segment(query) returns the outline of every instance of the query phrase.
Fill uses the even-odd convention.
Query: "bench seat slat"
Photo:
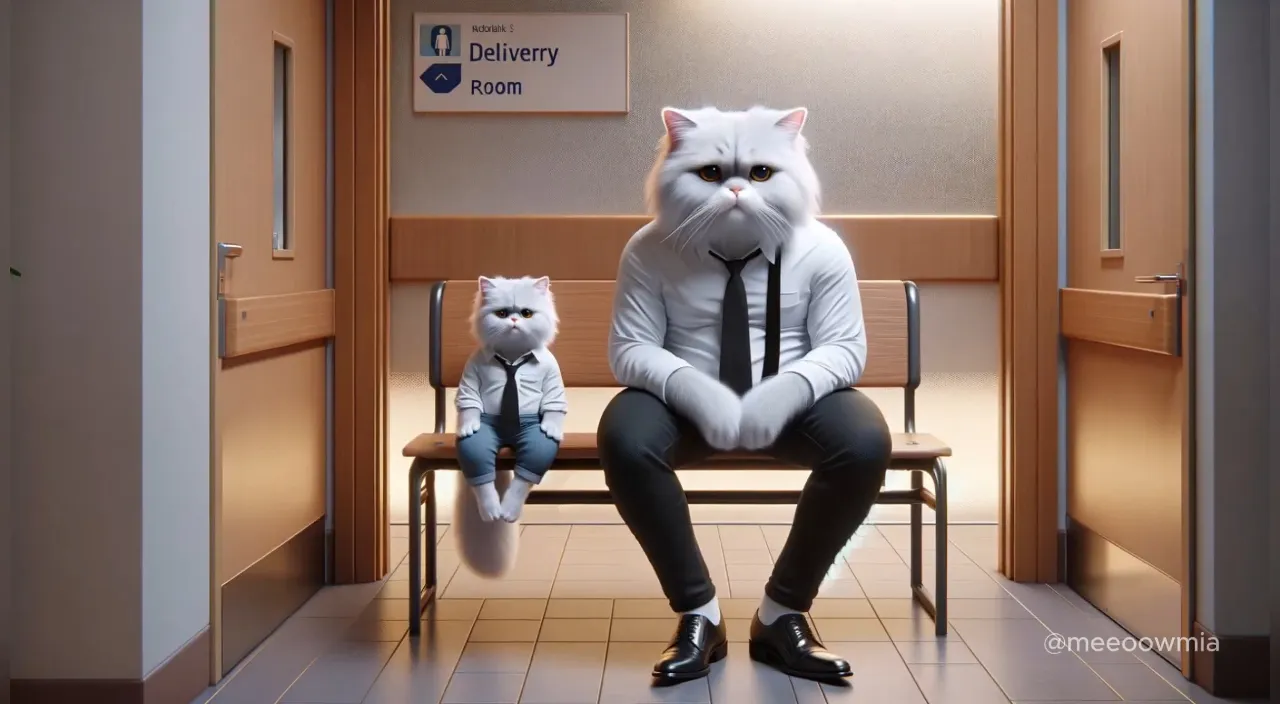
[[[951,448],[933,435],[920,433],[894,433],[893,438],[893,460],[930,460],[951,455]],[[457,456],[456,437],[453,433],[434,434],[426,433],[419,435],[404,448],[403,453],[405,457],[439,461],[455,460]],[[585,461],[599,459],[595,433],[566,433],[560,446],[557,460]],[[744,464],[753,464],[765,458],[761,454],[745,452],[719,453],[713,457],[717,465],[741,459]],[[507,458],[511,456],[510,450],[503,448],[499,458]],[[769,459],[769,463],[776,467],[778,461]]]

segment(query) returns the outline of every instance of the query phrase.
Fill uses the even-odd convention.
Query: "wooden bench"
[[[914,283],[899,281],[865,281],[860,284],[869,349],[868,363],[858,387],[899,388],[904,391],[904,433],[894,434],[890,470],[912,471],[910,490],[881,490],[877,503],[911,505],[911,542],[910,581],[914,599],[934,618],[937,636],[946,634],[947,544],[947,510],[944,459],[952,450],[934,436],[915,432],[915,391],[920,382],[920,323],[918,289]],[[419,635],[421,615],[437,595],[435,469],[457,469],[455,435],[445,432],[447,413],[446,390],[457,385],[474,344],[468,326],[476,284],[473,280],[435,283],[431,290],[429,377],[434,390],[435,432],[419,435],[403,449],[404,456],[414,458],[409,472],[410,522],[410,634]],[[567,388],[610,388],[618,385],[608,365],[607,348],[614,285],[613,281],[558,281],[553,284],[562,325],[554,349]],[[794,504],[799,500],[800,490],[688,490],[689,503],[714,504]],[[553,469],[600,469],[595,434],[571,433],[565,435]],[[782,469],[777,460],[752,452],[719,453],[705,462],[686,469],[730,471]],[[607,490],[537,490],[530,495],[529,504],[612,504]],[[931,594],[923,585],[922,506],[934,509],[936,538],[936,584]],[[512,456],[505,450],[499,458],[499,468],[511,469]],[[923,473],[931,474],[934,490],[924,488]]]

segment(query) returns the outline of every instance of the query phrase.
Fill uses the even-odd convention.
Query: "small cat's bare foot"
[[[476,485],[472,487],[477,503],[478,512],[482,521],[491,522],[503,517],[503,504],[498,494],[494,482],[489,482],[485,484]]]
[[[533,485],[529,481],[516,477],[506,490],[501,503],[501,517],[508,522],[516,522],[521,518],[522,511]]]

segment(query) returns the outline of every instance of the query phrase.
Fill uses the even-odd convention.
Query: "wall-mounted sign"
[[[629,35],[627,13],[593,13],[451,14],[419,13],[414,15],[414,74],[413,103],[415,112],[444,113],[502,112],[507,113],[623,113],[629,112]]]

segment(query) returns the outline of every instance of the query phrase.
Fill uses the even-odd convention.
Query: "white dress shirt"
[[[557,361],[547,348],[539,348],[525,356],[530,358],[516,370],[521,415],[538,415],[546,411],[567,413],[567,404],[564,384]],[[457,391],[456,410],[478,409],[485,414],[500,415],[502,398],[507,382],[506,368],[494,351],[480,349],[467,360]]]
[[[665,384],[674,371],[690,366],[718,379],[722,301],[729,274],[727,268],[704,247],[696,252],[692,244],[682,254],[650,223],[634,234],[624,250],[618,272],[609,349],[610,366],[620,385],[646,390],[665,400]],[[810,383],[816,399],[857,382],[864,368],[867,350],[861,301],[854,265],[846,245],[834,231],[814,219],[798,227],[782,251],[779,373],[796,372]],[[768,269],[775,252],[766,252],[747,263],[742,273],[747,294],[754,383],[759,383],[763,369]]]

